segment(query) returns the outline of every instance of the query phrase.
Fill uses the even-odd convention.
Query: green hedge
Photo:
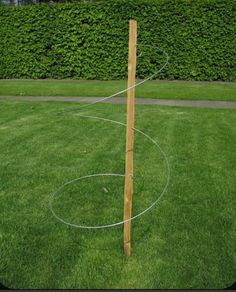
[[[235,53],[236,43],[235,39],[236,25],[235,19],[236,5],[236,0],[165,0],[140,0],[138,1],[111,0],[92,3],[75,3],[13,7],[9,6],[0,7],[0,78],[66,78],[89,79],[122,79],[127,77],[127,64],[128,20],[132,18],[138,20],[138,43],[162,47],[170,55],[170,65],[157,77],[161,79],[206,80],[213,80],[236,81],[236,58]],[[138,54],[142,53],[138,59],[137,74],[139,78],[147,77],[164,63],[164,55],[153,48],[138,46]]]

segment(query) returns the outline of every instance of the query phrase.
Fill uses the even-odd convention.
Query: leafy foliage
[[[150,0],[127,1],[123,0],[105,1],[85,2],[17,7],[5,6],[0,8],[0,78],[65,78],[110,80],[115,79],[122,79],[127,77],[127,62],[128,20],[132,18],[138,20],[138,54],[143,53],[138,60],[137,74],[140,79],[149,75],[162,65],[165,59],[163,54],[150,47],[142,47],[141,44],[157,46],[166,50],[170,57],[170,65],[157,77],[161,79],[211,80],[236,81],[235,36],[236,24],[234,20],[236,1],[218,0],[204,0],[198,1],[182,0],[178,1]]]

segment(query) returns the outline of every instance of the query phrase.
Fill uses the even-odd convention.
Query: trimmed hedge
[[[138,54],[142,53],[138,60],[137,73],[139,78],[147,77],[155,71],[165,60],[164,55],[152,48],[140,46],[142,44],[158,46],[166,50],[170,57],[170,64],[158,77],[159,79],[212,80],[236,81],[236,57],[235,53],[236,43],[235,39],[236,25],[235,19],[236,5],[236,0],[200,0],[196,1],[186,0],[139,0],[133,1],[119,0],[109,1],[90,3],[75,3],[13,7],[9,6],[0,7],[0,78],[65,78],[88,79],[122,79],[127,77],[127,66],[128,20],[132,18],[138,20]]]

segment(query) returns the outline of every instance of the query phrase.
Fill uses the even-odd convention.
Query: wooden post
[[[127,95],[127,112],[126,135],[126,143],[125,166],[125,175],[124,198],[124,220],[130,219],[132,215],[132,205],[133,183],[133,158],[134,136],[134,119],[135,91],[135,87],[128,90]],[[136,53],[137,31],[137,22],[134,20],[129,20],[129,45],[128,68],[128,88],[135,85],[136,65]],[[126,256],[131,256],[131,221],[129,221],[124,223],[124,252]]]

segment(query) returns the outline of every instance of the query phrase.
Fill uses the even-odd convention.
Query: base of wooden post
[[[130,256],[131,254],[131,244],[132,243],[128,242],[124,244],[124,252],[125,256]]]

